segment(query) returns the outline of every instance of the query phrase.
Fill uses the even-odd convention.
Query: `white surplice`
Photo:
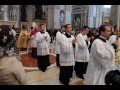
[[[117,36],[115,35],[111,35],[109,39],[108,40],[109,43],[112,44],[116,41]]]
[[[115,69],[115,60],[114,62],[115,55],[114,48],[107,42],[109,41],[103,42],[102,40],[98,39],[96,39],[93,43],[91,49],[90,55],[90,59],[88,65],[86,74],[85,78],[85,82],[83,83],[86,85],[105,85],[105,81],[104,83],[106,73],[111,70],[114,69]]]
[[[63,66],[71,66],[75,64],[74,57],[74,53],[73,49],[72,40],[75,39],[73,35],[71,35],[71,38],[67,38],[64,34],[62,34],[59,45],[60,47],[60,57],[59,55],[60,59],[60,65]]]
[[[56,54],[60,54],[60,46],[59,45],[61,38],[62,33],[60,31],[59,30],[56,35],[56,39],[55,46],[55,52]]]
[[[88,47],[85,40],[87,39],[87,35],[82,35],[81,33],[77,35],[76,40],[77,40],[76,44],[75,57],[75,61],[80,62],[88,62],[89,60],[89,52]]]
[[[35,41],[36,39],[37,51],[37,55],[40,56],[49,55],[49,46],[50,40],[51,40],[49,35],[48,32],[46,32],[43,34],[40,33],[42,32],[37,32],[36,34]],[[45,37],[43,36],[47,36],[47,40],[43,38]]]

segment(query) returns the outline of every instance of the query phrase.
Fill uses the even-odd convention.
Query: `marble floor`
[[[37,69],[34,71],[28,72],[26,73],[28,77],[29,81],[29,85],[62,85],[59,81],[59,69],[60,68],[56,67],[55,63],[54,65],[52,65],[48,68],[46,72],[43,72]],[[83,85],[83,80],[79,78],[78,79],[74,73],[73,74],[73,78],[71,78],[70,83],[70,85]]]
[[[30,85],[62,85],[59,81],[59,68],[57,67],[55,61],[56,63],[56,55],[54,53],[54,46],[55,42],[54,42],[50,44],[50,51],[51,49],[50,57],[50,61],[51,65],[47,68],[46,72],[44,72],[40,71],[37,67],[37,60],[32,58],[31,55],[29,55],[27,51],[24,51],[20,52],[21,60],[23,64],[24,68],[26,72],[27,78],[28,76],[29,84]],[[70,85],[83,85],[83,80],[79,78],[76,77],[75,73],[73,73],[73,78],[71,78],[70,83]]]

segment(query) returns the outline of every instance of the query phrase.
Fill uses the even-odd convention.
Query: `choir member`
[[[65,25],[66,32],[64,33],[66,34],[62,34],[59,45],[60,47],[60,55],[59,53],[60,57],[59,55],[60,63],[60,70],[59,79],[62,84],[68,85],[70,81],[70,78],[72,78],[73,71],[73,67],[75,63],[74,60],[74,50],[73,52],[74,47],[73,47],[76,41],[73,35],[71,35],[72,27],[70,24],[69,24]]]
[[[75,58],[75,65],[74,69],[76,73],[76,76],[80,78],[84,79],[83,73],[84,75],[86,72],[87,67],[89,59],[89,52],[88,47],[90,43],[90,38],[87,37],[87,35],[89,32],[89,27],[85,26],[83,26],[82,32],[77,35],[76,39],[76,43]]]
[[[38,64],[38,68],[44,72],[45,72],[47,68],[50,64],[49,57],[49,47],[50,39],[51,39],[48,33],[47,31],[46,33],[45,26],[44,24],[40,24],[40,29],[38,29],[38,33],[37,31],[35,39],[36,40],[37,50],[37,56]]]
[[[57,32],[56,37],[55,50],[56,55],[57,53],[56,60],[56,65],[59,67],[60,66],[59,61],[59,57],[60,49],[59,51],[60,47],[59,49],[59,43],[61,38],[61,34],[64,34],[65,30],[65,27],[63,26],[62,25],[60,31]]]

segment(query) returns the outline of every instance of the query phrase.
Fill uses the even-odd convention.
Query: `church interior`
[[[98,32],[98,29],[102,24],[109,25],[112,27],[112,30],[118,37],[120,34],[119,28],[120,22],[120,5],[0,5],[0,25],[7,25],[12,27],[12,28],[16,33],[15,37],[19,51],[20,59],[24,69],[25,73],[26,74],[28,79],[29,85],[64,85],[59,82],[59,74],[60,68],[56,66],[56,57],[57,55],[55,51],[56,38],[56,34],[59,29],[60,29],[62,25],[68,24],[72,24],[72,28],[73,34],[80,30],[84,26],[88,26],[95,36]],[[38,67],[37,62],[37,58],[32,57],[31,40],[31,32],[33,28],[37,25],[39,26],[40,24],[44,24],[45,26],[45,30],[49,33],[51,40],[50,38],[49,51],[49,55],[50,67],[49,65],[45,72],[42,72]],[[84,85],[84,79],[76,77],[74,70],[73,72],[73,76],[74,77],[70,78],[70,82],[69,85]],[[22,29],[26,29],[25,35],[21,38],[20,35],[22,31]],[[19,41],[23,38],[25,40],[23,41]],[[113,29],[115,27],[116,25],[116,29]],[[1,67],[0,70],[2,70]]]

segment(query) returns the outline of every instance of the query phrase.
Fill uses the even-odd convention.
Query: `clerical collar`
[[[42,35],[43,34],[46,33],[44,31],[40,31]]]
[[[63,32],[61,30],[60,32],[63,34]]]
[[[103,40],[101,41],[106,42],[107,40],[105,37],[101,36],[99,36],[98,39]]]
[[[87,35],[83,33],[83,32],[80,34],[85,35]]]
[[[67,38],[71,38],[71,34],[69,33],[65,33],[65,35]]]

